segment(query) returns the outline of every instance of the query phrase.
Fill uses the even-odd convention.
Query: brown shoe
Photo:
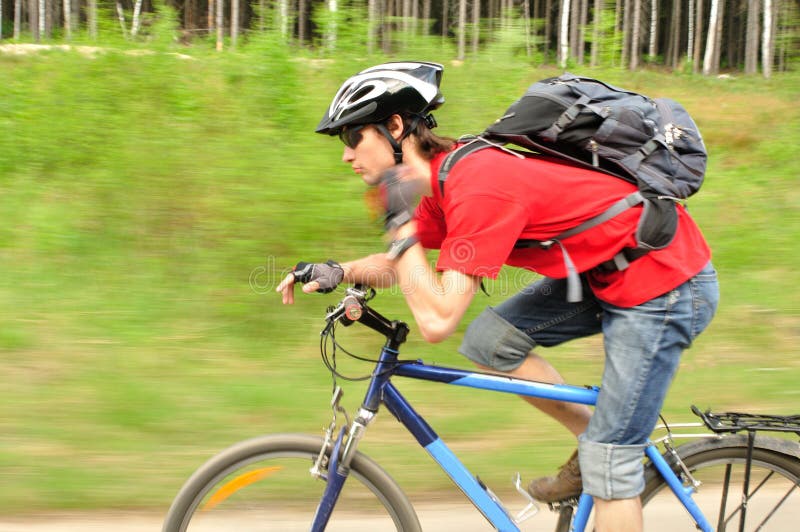
[[[527,489],[530,495],[535,499],[539,501],[548,503],[561,501],[573,497],[579,497],[582,491],[582,483],[577,449],[567,462],[559,468],[558,474],[554,477],[544,477],[536,479],[530,482]]]

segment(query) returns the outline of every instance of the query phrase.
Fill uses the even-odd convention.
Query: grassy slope
[[[316,431],[326,424],[329,379],[316,357],[321,315],[336,295],[305,297],[291,309],[280,306],[271,289],[285,268],[299,259],[349,258],[381,249],[378,229],[364,214],[361,183],[339,161],[339,143],[309,133],[340,79],[371,60],[320,62],[289,57],[281,48],[266,42],[252,45],[243,53],[184,60],[168,55],[101,54],[92,59],[62,52],[25,57],[0,56],[0,255],[0,365],[5,399],[0,406],[0,510],[60,507],[163,506],[190,471],[208,455],[237,439],[272,431]],[[706,407],[796,412],[800,391],[797,249],[800,203],[796,154],[800,117],[792,96],[797,74],[773,79],[709,79],[650,72],[612,72],[595,73],[623,86],[656,96],[669,95],[686,104],[701,126],[712,157],[706,186],[690,207],[711,241],[723,285],[723,304],[715,323],[687,354],[665,409],[672,419],[686,418],[689,400]],[[513,398],[403,382],[402,389],[425,403],[418,407],[484,480],[502,487],[511,472],[541,473],[563,460],[570,442],[562,430]],[[494,119],[531,81],[555,73],[492,58],[447,68],[443,89],[449,100],[438,115],[444,134],[475,132]],[[393,443],[410,441],[385,414],[362,446],[407,484],[429,479],[429,466],[421,451]],[[602,368],[601,343],[591,339],[544,352],[572,383],[597,382]],[[407,350],[437,363],[466,366],[456,351],[458,338],[430,347],[413,337]],[[511,271],[471,308],[471,316],[520,286],[531,276]],[[341,335],[345,345],[366,354],[380,343],[355,328]],[[410,320],[398,294],[384,294],[375,306],[391,316]],[[362,385],[348,385],[346,403],[355,409]],[[542,462],[534,467],[530,449],[535,442]],[[357,365],[344,364],[354,373],[365,371]]]

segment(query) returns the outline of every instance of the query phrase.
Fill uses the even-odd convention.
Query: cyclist
[[[422,61],[379,64],[350,77],[340,88],[315,131],[340,137],[345,145],[342,159],[369,185],[382,185],[385,199],[386,227],[392,242],[388,251],[345,263],[302,263],[276,287],[286,304],[292,303],[294,283],[303,282],[303,293],[332,291],[340,282],[365,283],[377,288],[400,285],[420,332],[428,342],[438,342],[452,335],[485,277],[495,278],[504,264],[535,270],[545,276],[495,307],[487,307],[468,327],[459,351],[482,368],[532,380],[563,383],[558,371],[531,350],[602,332],[606,359],[600,394],[594,413],[584,406],[531,398],[525,399],[559,421],[578,438],[578,450],[556,476],[533,480],[528,489],[535,498],[550,502],[578,495],[582,490],[595,497],[597,530],[641,530],[640,494],[644,486],[642,456],[682,352],[709,323],[719,301],[716,274],[710,262],[710,250],[696,224],[680,206],[677,234],[669,246],[642,256],[621,271],[608,265],[609,259],[626,247],[634,246],[639,206],[563,242],[582,278],[583,301],[568,302],[565,264],[560,247],[515,249],[518,239],[547,240],[598,214],[636,189],[631,183],[547,157],[519,158],[500,149],[483,149],[461,160],[450,172],[443,195],[436,180],[441,162],[458,143],[430,132],[437,124],[430,113],[445,101],[439,90],[443,66]],[[435,269],[426,260],[425,249],[441,249]]]

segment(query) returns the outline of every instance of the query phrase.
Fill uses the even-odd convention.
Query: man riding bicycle
[[[487,308],[469,326],[459,351],[481,368],[531,380],[560,383],[564,380],[548,362],[531,351],[537,346],[547,347],[602,332],[606,359],[600,394],[594,413],[586,406],[532,398],[525,399],[560,422],[578,438],[578,450],[556,476],[533,480],[527,490],[537,499],[552,502],[587,493],[595,497],[597,530],[642,530],[639,496],[644,487],[642,457],[682,352],[709,323],[718,303],[718,286],[707,243],[684,207],[678,206],[678,228],[670,245],[637,258],[621,271],[609,260],[626,248],[634,247],[641,206],[633,207],[607,221],[564,240],[562,247],[514,247],[519,240],[546,241],[597,215],[637,189],[635,184],[542,155],[522,158],[501,149],[483,149],[464,158],[451,168],[443,192],[437,179],[442,161],[459,143],[431,133],[436,123],[430,113],[445,101],[439,90],[443,67],[435,63],[405,62],[380,64],[350,77],[339,90],[315,131],[340,137],[345,145],[342,159],[369,185],[382,185],[390,243],[389,251],[346,263],[301,263],[277,288],[286,304],[292,303],[294,282],[302,281],[304,293],[332,291],[340,282],[363,283],[378,288],[399,284],[424,339],[439,342],[452,335],[485,277],[495,278],[504,264],[536,271],[544,276],[497,306]],[[568,301],[564,254],[566,249],[581,278],[583,297],[579,302]],[[440,249],[435,271],[426,260],[425,249]]]

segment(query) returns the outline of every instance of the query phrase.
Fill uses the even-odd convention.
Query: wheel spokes
[[[758,526],[755,531],[759,531],[762,529],[769,519],[771,519],[780,507],[789,497],[792,492],[798,488],[796,484],[789,488],[789,489],[785,495],[781,498],[775,506]]]

